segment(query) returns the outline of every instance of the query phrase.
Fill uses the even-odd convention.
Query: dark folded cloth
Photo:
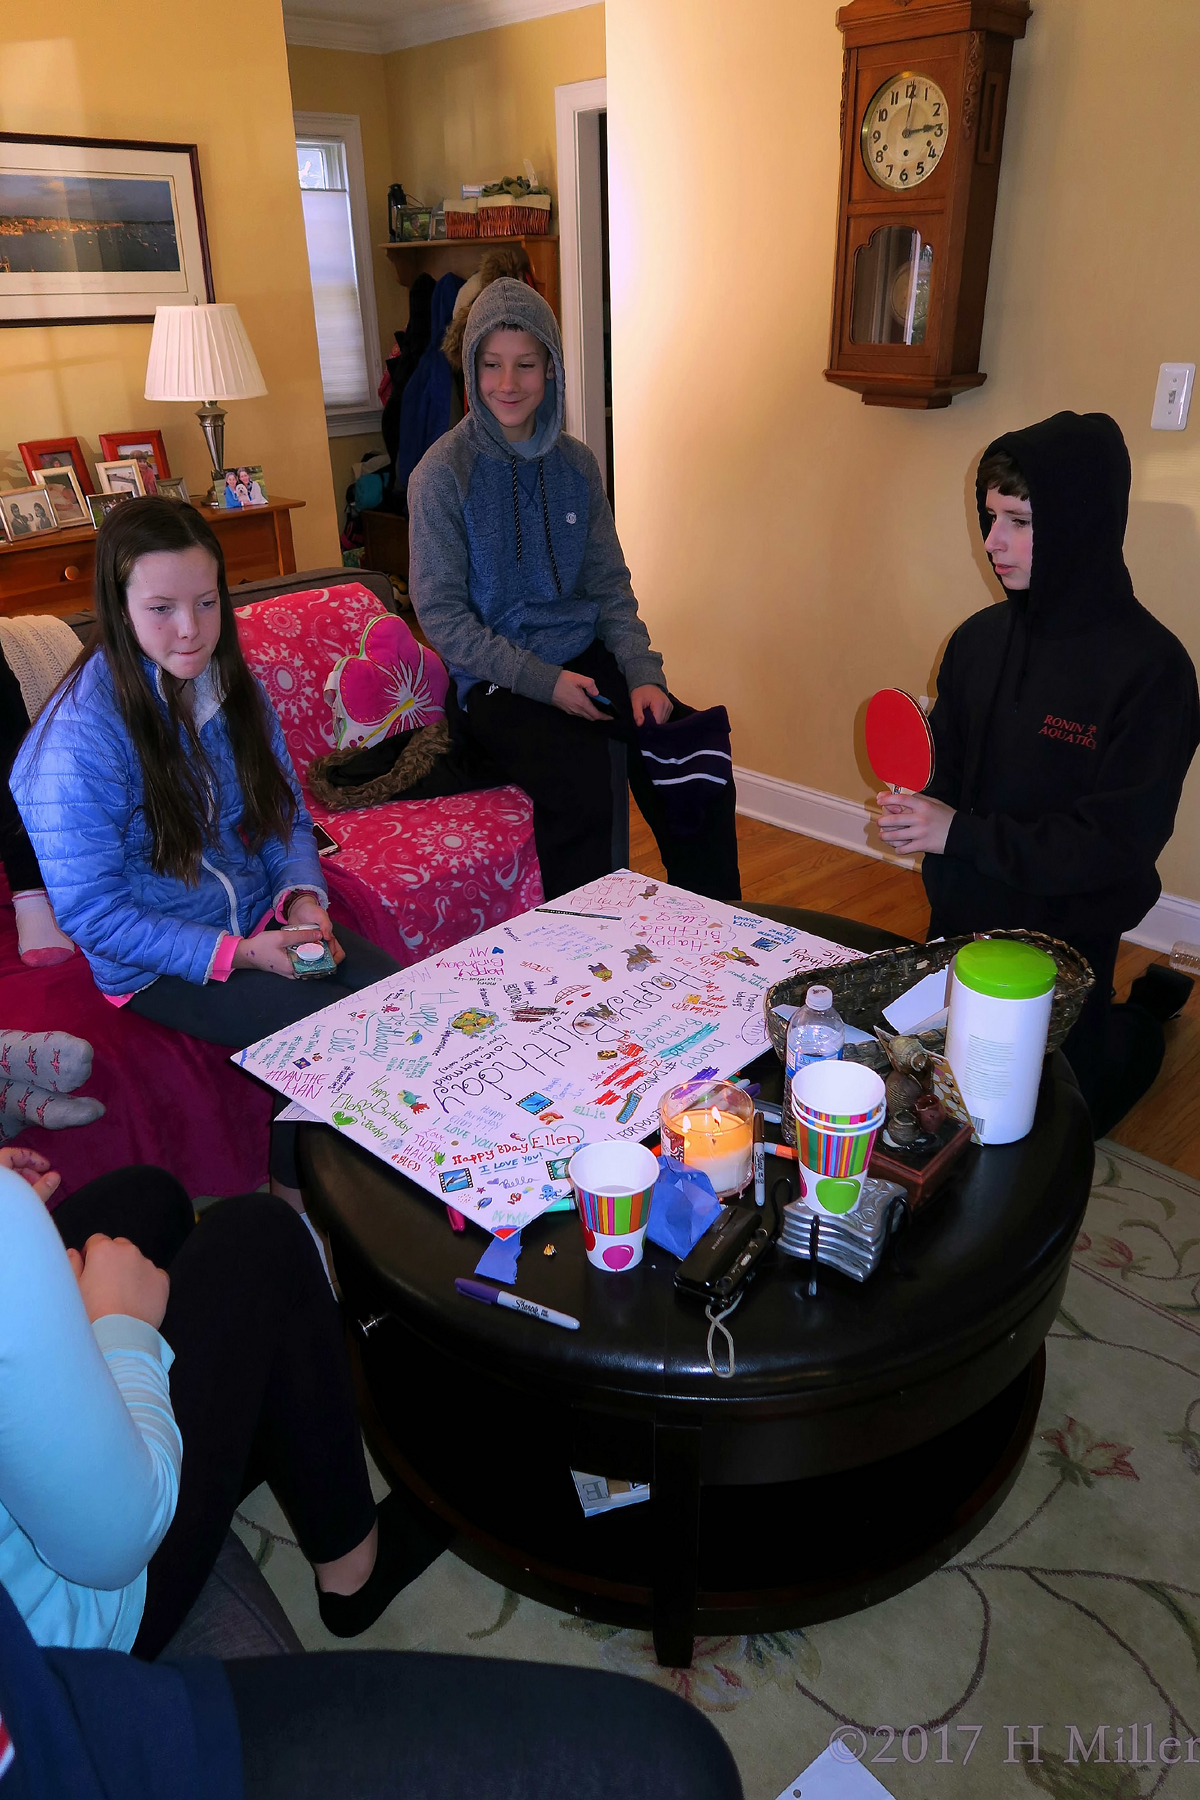
[[[317,800],[334,812],[364,807],[396,800],[428,800],[505,785],[505,776],[470,738],[452,734],[447,720],[408,731],[361,749],[338,751],[312,761],[307,772],[306,783]]]
[[[669,829],[681,837],[694,837],[703,830],[719,797],[725,797],[733,782],[729,715],[723,705],[700,711],[690,711],[659,726],[648,715],[638,730],[638,743],[649,778],[665,808]]]

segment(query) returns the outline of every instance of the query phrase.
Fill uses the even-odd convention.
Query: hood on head
[[[998,452],[1009,455],[1021,471],[1029,487],[1033,532],[1033,560],[1028,602],[1038,627],[1072,632],[1134,605],[1133,586],[1122,555],[1131,480],[1130,458],[1118,424],[1105,413],[1077,414],[1066,410],[1027,428],[1004,434],[989,445],[984,458]],[[986,539],[985,491],[977,474],[976,491],[981,529]]]
[[[469,310],[462,344],[463,372],[470,413],[506,455],[529,459],[544,456],[555,446],[563,427],[564,381],[561,338],[557,321],[548,303],[526,283],[505,276],[484,288]],[[508,443],[498,422],[479,396],[476,375],[476,354],[485,336],[504,324],[530,332],[548,348],[551,360],[545,397],[538,409],[534,437],[516,445]]]

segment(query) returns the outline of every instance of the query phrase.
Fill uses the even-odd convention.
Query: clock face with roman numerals
[[[861,152],[866,168],[874,180],[889,191],[902,192],[918,186],[934,172],[946,151],[950,130],[949,107],[942,89],[931,79],[918,73],[903,72],[893,76],[879,88],[868,105],[861,131]]]

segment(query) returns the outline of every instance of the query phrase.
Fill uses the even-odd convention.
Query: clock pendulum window
[[[944,0],[905,0],[904,37],[896,37],[896,16],[878,0],[852,0],[837,13],[845,41],[841,179],[831,352],[826,379],[859,392],[867,404],[936,409],[987,379],[978,366],[1012,47],[1024,34],[1030,0],[961,0],[949,30]]]

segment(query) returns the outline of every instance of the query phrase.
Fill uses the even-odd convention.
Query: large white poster
[[[233,1060],[492,1232],[518,1230],[570,1191],[566,1165],[577,1146],[604,1138],[641,1139],[656,1129],[658,1099],[666,1089],[703,1071],[731,1075],[761,1053],[768,1041],[762,1005],[767,989],[786,974],[855,958],[856,951],[626,871],[618,871],[414,966],[237,1053]]]

